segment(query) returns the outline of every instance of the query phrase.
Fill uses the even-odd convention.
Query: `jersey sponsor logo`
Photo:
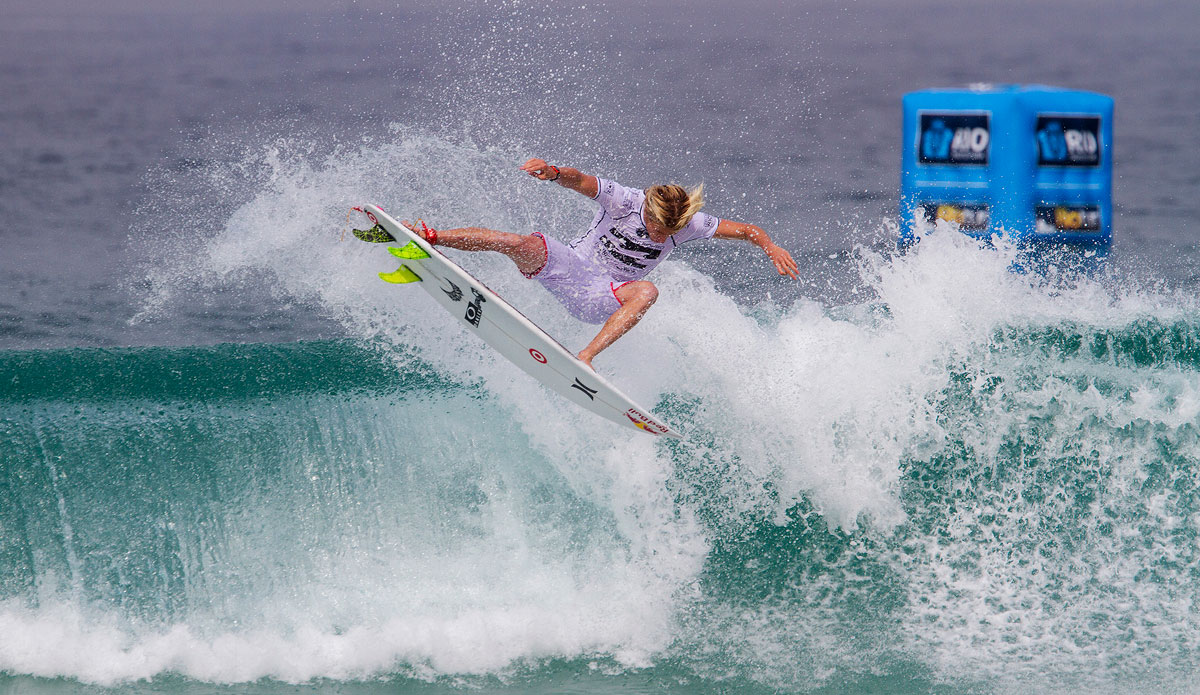
[[[930,202],[921,204],[918,209],[918,214],[923,222],[933,225],[939,220],[956,224],[961,231],[982,231],[988,229],[990,222],[990,206],[985,203],[958,203]]]
[[[1099,116],[1075,116],[1071,117],[1039,115],[1036,124],[1036,138],[1038,146],[1038,164],[1042,166],[1066,166],[1094,167],[1100,165],[1100,132],[1101,120]]]
[[[990,148],[990,114],[932,113],[923,113],[920,117],[920,133],[918,141],[918,161],[923,164],[988,165]]]
[[[615,226],[609,231],[619,242],[622,249],[629,251],[643,254],[644,258],[650,260],[657,259],[661,253],[661,249],[645,246],[636,242],[621,234]],[[649,237],[645,228],[639,228],[635,232],[638,236]]]
[[[1096,232],[1101,230],[1101,215],[1099,207],[1095,205],[1038,205],[1035,210],[1036,218],[1036,232],[1044,234],[1051,234],[1061,232]]]
[[[478,327],[480,323],[483,313],[482,306],[486,300],[475,288],[470,288],[475,300],[468,303],[464,319],[473,326]]]
[[[635,426],[646,431],[656,435],[661,435],[666,433],[668,429],[634,408],[630,408],[625,414],[627,418],[631,420]]]
[[[662,253],[662,249],[649,246],[628,237],[628,231],[621,230],[618,226],[611,226],[606,234],[600,236],[599,243],[613,259],[626,266],[640,270],[647,268],[647,262],[657,260]],[[645,228],[640,227],[632,232],[633,234],[648,237]]]
[[[645,269],[647,266],[638,259],[634,257],[621,252],[614,243],[611,238],[604,235],[601,239],[601,244],[608,253],[612,257],[623,264],[638,269]]]
[[[594,401],[594,396],[599,390],[591,388],[582,383],[579,378],[575,378],[574,382],[570,387],[578,390],[588,397],[589,399]]]

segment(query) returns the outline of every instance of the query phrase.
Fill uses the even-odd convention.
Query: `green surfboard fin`
[[[431,256],[412,241],[411,240],[408,244],[401,248],[393,247],[389,247],[389,252],[398,258],[414,260],[429,258]]]
[[[371,228],[367,230],[355,229],[352,230],[353,235],[358,239],[370,243],[383,243],[396,241],[396,239],[380,225],[376,224]]]
[[[405,265],[401,265],[397,270],[390,273],[379,273],[379,277],[386,282],[394,284],[403,284],[416,282],[420,282],[421,278]]]

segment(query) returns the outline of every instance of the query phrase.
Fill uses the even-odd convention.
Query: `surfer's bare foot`
[[[594,355],[589,355],[586,350],[580,352],[576,357],[588,367],[594,371],[594,367],[592,366],[591,361],[594,357]]]

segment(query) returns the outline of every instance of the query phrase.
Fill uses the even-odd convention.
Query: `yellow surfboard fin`
[[[393,247],[389,247],[389,252],[398,258],[414,260],[429,258],[430,256],[427,252],[422,249],[411,240],[408,244],[401,248]]]
[[[421,278],[405,265],[401,265],[397,270],[390,273],[379,273],[379,277],[386,282],[394,284],[403,284],[416,282],[420,282]]]

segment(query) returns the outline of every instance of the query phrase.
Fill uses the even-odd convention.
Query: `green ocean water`
[[[1180,691],[1196,668],[1194,603],[1200,584],[1198,495],[1200,322],[1183,315],[1171,321],[1142,318],[1101,328],[1077,322],[997,326],[982,340],[955,348],[918,398],[867,442],[861,402],[831,416],[829,475],[792,478],[806,463],[803,438],[761,465],[745,457],[752,446],[697,397],[705,384],[662,394],[657,411],[686,425],[684,441],[614,449],[627,459],[607,467],[605,448],[538,439],[484,380],[379,344],[339,341],[199,347],[11,351],[1,354],[0,614],[3,685],[10,692],[437,692],[462,688],[484,692],[1007,692],[1014,688]],[[857,484],[852,460],[870,448],[902,451],[890,474],[868,467]],[[654,470],[661,489],[603,478]],[[898,320],[894,311],[872,319],[874,332]],[[838,503],[859,513],[837,525]]]

